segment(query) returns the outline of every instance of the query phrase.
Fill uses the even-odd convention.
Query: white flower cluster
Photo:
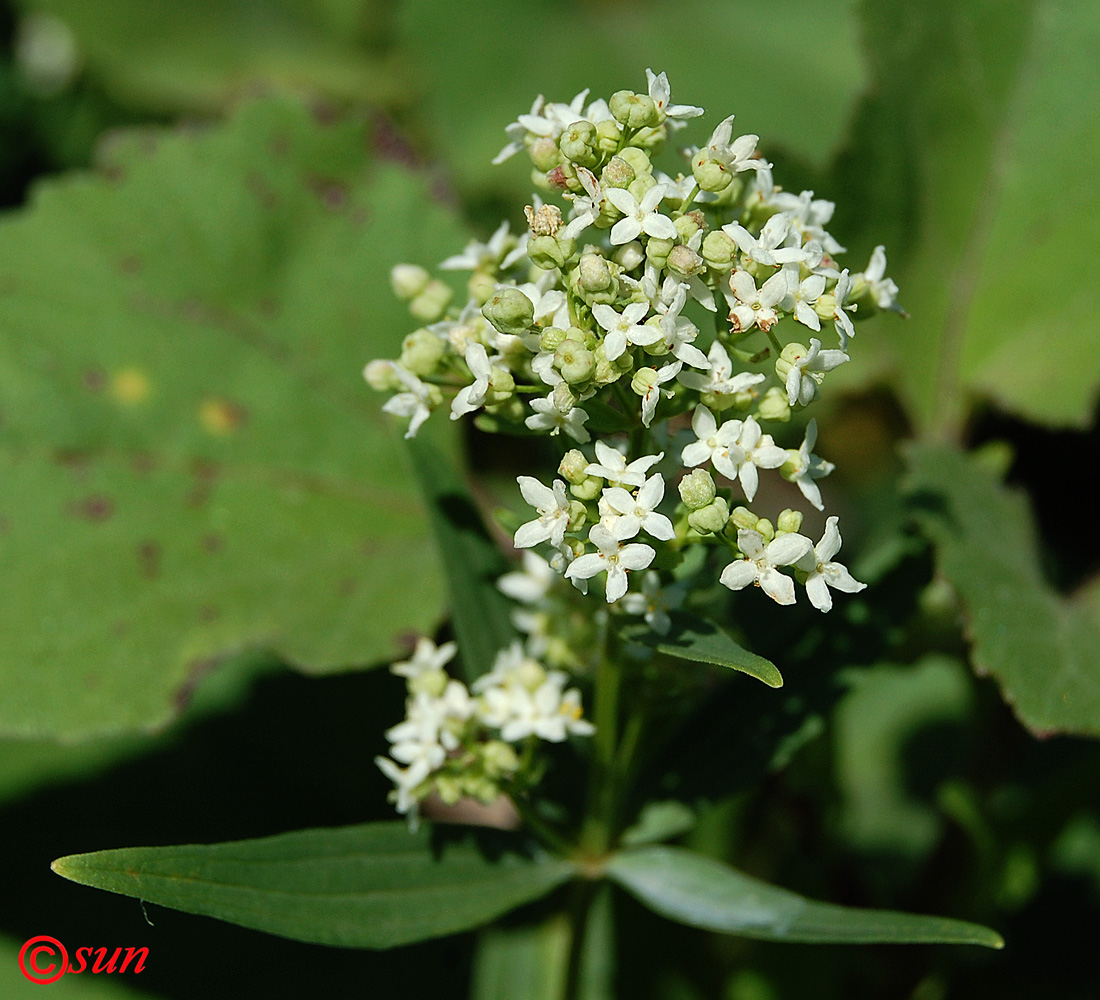
[[[376,764],[396,786],[391,796],[398,810],[415,822],[420,802],[435,792],[446,805],[468,796],[490,804],[505,788],[523,784],[525,763],[512,745],[535,739],[561,743],[570,735],[589,736],[595,728],[584,719],[579,691],[567,688],[568,675],[561,671],[546,669],[517,643],[499,653],[491,671],[475,681],[472,692],[463,683],[448,676],[444,668],[457,652],[454,642],[437,647],[430,639],[421,637],[411,658],[392,665],[392,672],[407,679],[406,719],[385,733],[391,744],[390,757],[376,757]]]
[[[831,608],[830,588],[853,591],[863,588],[834,559],[841,540],[834,516],[817,546],[800,533],[801,514],[785,509],[773,523],[737,503],[753,503],[763,474],[773,471],[796,485],[809,505],[824,510],[819,482],[834,466],[814,453],[818,428],[811,418],[797,448],[776,442],[783,424],[817,399],[827,374],[848,361],[855,318],[899,308],[882,246],[876,248],[865,271],[852,273],[835,262],[844,249],[827,230],[834,206],[806,191],[794,195],[778,186],[752,135],[734,136],[732,115],[719,123],[703,146],[684,150],[686,171],[666,175],[652,163],[670,132],[703,113],[698,107],[673,104],[667,76],[647,71],[647,92],[624,91],[589,102],[587,90],[567,104],[539,100],[506,129],[509,140],[496,162],[525,151],[532,162],[532,180],[544,196],[561,195],[560,207],[535,197],[526,210],[527,232],[515,237],[504,222],[491,239],[441,263],[444,270],[470,270],[465,306],[452,310],[449,286],[406,264],[393,272],[394,289],[424,325],[405,338],[400,358],[370,362],[364,374],[374,388],[394,393],[383,408],[409,419],[409,436],[448,398],[453,420],[472,413],[484,429],[561,436],[587,448],[569,450],[551,484],[519,476],[520,492],[537,514],[514,533],[517,548],[545,547],[549,566],[583,592],[600,577],[607,602],[667,628],[660,591],[675,584],[686,547],[698,543],[720,552],[710,571],[732,590],[754,584],[782,605],[794,602],[794,580],[803,583],[815,608]],[[665,500],[671,482],[679,485],[681,504]],[[827,328],[835,332],[836,346],[822,346]],[[631,589],[631,573],[642,579],[642,589]]]

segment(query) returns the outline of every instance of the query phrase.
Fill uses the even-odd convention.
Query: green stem
[[[510,797],[516,809],[526,825],[547,845],[563,856],[571,856],[575,851],[575,846],[548,823],[540,817],[530,803],[521,794],[515,794]]]
[[[618,743],[618,718],[621,671],[613,646],[610,621],[604,625],[603,653],[596,680],[594,717],[595,731],[588,795],[588,807],[581,839],[582,853],[591,860],[602,858],[610,845],[614,833],[616,800],[615,777],[615,761]]]

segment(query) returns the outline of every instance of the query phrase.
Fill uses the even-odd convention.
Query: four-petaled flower
[[[625,351],[628,343],[635,345],[652,345],[662,338],[662,332],[658,327],[642,324],[650,309],[649,302],[632,302],[626,306],[621,314],[609,305],[597,304],[592,307],[593,316],[605,331],[604,348],[607,359],[613,361],[619,358]]]
[[[613,227],[610,234],[611,245],[627,244],[643,233],[654,238],[674,240],[680,236],[671,218],[657,212],[657,206],[667,192],[662,184],[656,184],[644,194],[640,203],[626,188],[608,188],[604,197],[624,215]]]
[[[811,540],[797,533],[780,534],[765,546],[761,533],[750,529],[739,529],[738,534],[738,546],[744,557],[729,564],[721,573],[720,583],[732,590],[739,590],[751,584],[758,586],[770,597],[781,605],[795,604],[794,581],[776,567],[794,564],[813,548]]]
[[[589,540],[597,547],[598,552],[581,555],[572,561],[566,571],[565,576],[572,579],[589,579],[606,570],[607,576],[605,594],[608,603],[613,603],[623,596],[628,589],[627,572],[647,569],[657,554],[652,547],[643,543],[624,543],[602,524],[596,524],[589,531]]]
[[[595,450],[598,462],[587,464],[584,470],[585,475],[601,476],[612,486],[627,486],[640,487],[645,482],[647,470],[664,457],[663,451],[657,455],[643,456],[627,464],[624,454],[600,441],[596,441]]]
[[[820,341],[815,338],[810,341],[809,350],[803,354],[799,354],[792,362],[786,378],[786,387],[789,405],[793,406],[797,404],[806,405],[816,397],[818,388],[825,374],[851,359],[842,349],[822,350]]]
[[[827,519],[824,534],[817,545],[797,562],[796,568],[807,572],[806,587],[810,602],[823,613],[832,608],[832,598],[829,587],[847,593],[855,593],[865,589],[866,585],[854,579],[844,565],[832,560],[841,548],[841,538],[838,527],[838,517],[832,516]]]
[[[789,274],[781,270],[772,276],[758,289],[752,276],[745,270],[733,270],[729,280],[733,300],[727,299],[730,305],[729,320],[733,334],[744,332],[756,326],[767,333],[778,320],[776,306],[787,294],[789,287]]]
[[[552,488],[547,487],[531,476],[521,476],[516,478],[524,500],[537,510],[538,518],[521,525],[515,534],[514,541],[517,548],[527,548],[546,541],[557,547],[561,544],[568,526],[570,514],[570,504],[565,491],[565,484],[560,480],[555,480]]]
[[[670,540],[676,535],[672,523],[667,516],[655,511],[663,499],[665,488],[663,477],[654,473],[634,495],[621,487],[611,487],[604,489],[600,505],[609,508],[609,520],[613,521],[613,526],[607,525],[617,539],[624,540],[635,537],[641,529],[659,540]]]

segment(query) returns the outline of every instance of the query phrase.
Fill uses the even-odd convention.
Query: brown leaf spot
[[[148,579],[154,579],[159,576],[162,550],[160,545],[156,542],[151,540],[144,540],[137,547],[137,552],[139,565],[142,576]]]
[[[72,503],[67,507],[67,513],[71,516],[83,519],[94,523],[106,521],[112,517],[115,509],[113,501],[109,498],[101,494],[95,494]]]
[[[140,273],[142,269],[142,263],[140,259],[137,255],[129,255],[119,260],[119,269],[121,273],[128,276],[132,276]]]
[[[155,457],[150,453],[144,452],[138,452],[132,456],[130,464],[134,473],[140,476],[144,476],[152,473],[156,467]]]
[[[214,533],[208,533],[201,538],[201,546],[204,552],[211,554],[215,554],[219,552],[223,549],[224,545],[223,539],[218,535]]]
[[[220,612],[218,608],[208,605],[200,608],[198,616],[200,623],[207,624],[217,620],[220,616]]]
[[[337,181],[311,174],[307,179],[307,185],[318,197],[324,206],[331,211],[336,211],[346,206],[348,199],[348,192],[346,186]]]
[[[263,176],[258,171],[252,171],[246,179],[246,185],[250,193],[255,196],[263,208],[271,210],[276,208],[279,200],[275,191]]]
[[[87,478],[89,467],[88,457],[85,453],[75,450],[64,449],[57,451],[54,455],[55,462],[60,466],[67,469],[78,480],[83,480]]]
[[[11,532],[11,523],[8,517],[0,515],[0,535],[5,535]]]
[[[124,620],[119,620],[114,623],[111,631],[114,636],[121,638],[128,634],[130,627],[129,621]]]
[[[81,384],[87,391],[95,393],[102,392],[106,387],[108,382],[107,373],[102,369],[97,367],[93,367],[86,370],[81,377]]]
[[[357,580],[353,578],[342,578],[338,584],[338,593],[342,596],[351,596],[357,588],[358,584]]]
[[[201,401],[198,411],[198,419],[205,430],[212,435],[221,436],[237,431],[247,422],[247,411],[239,404],[227,399],[211,397]]]

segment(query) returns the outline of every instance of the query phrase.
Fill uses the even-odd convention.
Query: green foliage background
[[[555,100],[643,85],[646,66],[669,72],[674,98],[708,108],[693,142],[731,111],[777,164],[777,176],[838,202],[834,230],[857,266],[883,241],[910,320],[886,316],[860,324],[843,396],[823,418],[855,574],[874,586],[823,629],[814,614],[755,612],[751,649],[778,663],[787,685],[778,693],[738,676],[695,723],[653,752],[652,779],[697,775],[671,790],[698,813],[682,843],[820,900],[954,915],[994,925],[1009,942],[1005,953],[755,944],[652,921],[625,895],[612,900],[620,995],[680,998],[1091,998],[1100,992],[1091,952],[1100,897],[1100,587],[1088,468],[1095,463],[1100,299],[1078,259],[1100,241],[1094,165],[1100,140],[1100,6],[1024,0],[637,4],[331,0],[208,0],[165,8],[139,0],[26,0],[3,6],[0,121],[0,351],[0,995],[26,993],[14,956],[28,936],[150,946],[150,971],[125,982],[67,978],[56,996],[303,996],[323,966],[334,996],[360,990],[519,998],[514,981],[552,983],[561,955],[560,925],[541,903],[482,936],[475,959],[470,934],[386,953],[321,949],[153,907],[64,884],[47,870],[55,856],[128,844],[204,843],[390,817],[371,759],[400,713],[401,691],[376,666],[448,614],[446,584],[407,451],[358,375],[365,360],[394,351],[410,322],[388,291],[388,266],[403,259],[429,265],[520,212],[531,186],[519,158],[493,169],[505,126],[540,92]],[[81,64],[57,93],[35,91],[13,53],[42,12],[62,17],[76,38]],[[511,459],[480,442],[467,450],[482,497]],[[456,631],[477,613],[454,602]]]

